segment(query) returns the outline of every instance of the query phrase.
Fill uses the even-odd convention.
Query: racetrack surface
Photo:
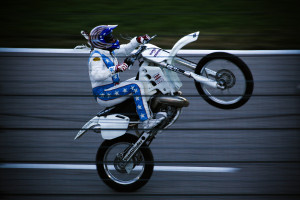
[[[0,191],[2,199],[151,199],[299,199],[300,193],[300,150],[299,146],[300,140],[300,95],[300,55],[245,55],[240,57],[246,62],[253,74],[255,83],[253,95],[247,104],[235,110],[222,110],[211,106],[199,97],[192,80],[181,76],[183,96],[190,100],[190,106],[184,109],[178,121],[169,129],[158,135],[151,145],[156,166],[217,167],[238,169],[232,172],[202,172],[154,171],[152,178],[144,187],[133,193],[119,193],[110,189],[99,179],[96,170],[84,169],[26,169],[0,168]],[[2,53],[0,55],[1,112],[0,157],[1,165],[9,163],[26,164],[68,164],[93,165],[97,149],[102,141],[101,137],[91,131],[78,140],[73,140],[79,128],[101,109],[92,96],[87,67],[88,54],[76,54]],[[122,80],[135,76],[137,65],[121,75]],[[197,63],[202,56],[192,55],[184,57]]]

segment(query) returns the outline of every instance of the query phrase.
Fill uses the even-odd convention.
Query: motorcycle
[[[180,90],[182,83],[179,78],[178,74],[194,79],[195,85],[198,92],[209,104],[222,109],[235,109],[242,106],[248,101],[252,94],[254,85],[251,72],[247,66],[241,59],[234,55],[223,52],[218,52],[209,54],[203,57],[197,64],[177,55],[178,51],[184,46],[197,40],[200,32],[196,32],[185,36],[178,41],[169,52],[149,43],[155,36],[148,41],[140,45],[137,51],[131,55],[132,59],[139,61],[139,69],[135,79],[139,80],[143,83],[149,107],[153,113],[166,112],[167,116],[159,125],[150,130],[146,130],[139,128],[140,121],[135,108],[133,97],[120,104],[106,108],[100,112],[83,126],[74,139],[77,139],[89,130],[93,130],[97,133],[101,133],[103,141],[98,150],[96,157],[96,165],[98,173],[103,182],[115,190],[128,192],[137,190],[146,184],[151,177],[154,167],[154,160],[150,147],[149,147],[156,135],[174,124],[180,115],[182,108],[189,106],[189,101],[180,95],[182,94]],[[184,70],[175,65],[183,65],[195,71],[193,72]],[[89,38],[83,30],[82,35],[87,39]],[[136,135],[127,132],[131,130],[135,131]]]

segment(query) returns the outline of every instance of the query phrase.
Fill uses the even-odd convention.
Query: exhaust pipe
[[[178,96],[159,96],[161,97],[156,97],[153,99],[152,100],[152,107],[155,108],[160,104],[165,104],[173,106],[178,108],[187,107],[189,106],[189,101],[186,99],[182,97]]]

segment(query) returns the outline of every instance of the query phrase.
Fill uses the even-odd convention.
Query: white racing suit
[[[149,108],[145,97],[144,96],[144,91],[143,84],[136,80],[129,79],[129,80],[120,83],[119,73],[115,73],[117,69],[118,61],[116,56],[128,56],[139,44],[134,37],[129,43],[124,45],[120,45],[120,49],[117,49],[111,52],[107,50],[97,49],[96,48],[91,52],[89,60],[89,74],[94,95],[98,103],[103,106],[108,107],[118,104],[124,101],[132,96],[133,94],[137,112],[141,122],[151,118]]]

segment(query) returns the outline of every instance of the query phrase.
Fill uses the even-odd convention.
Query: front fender
[[[192,33],[183,37],[178,41],[177,42],[173,47],[170,52],[169,57],[167,61],[168,64],[172,65],[173,60],[180,49],[184,46],[188,44],[197,40],[200,32],[198,31],[199,32]]]
[[[130,120],[127,116],[122,115],[118,114],[111,114],[113,115],[101,116],[96,116],[94,117],[85,124],[78,133],[74,139],[75,140],[80,137],[88,131],[86,130],[92,130],[96,127],[96,130],[101,132],[102,138],[106,140],[110,140],[121,136],[125,134],[129,124]]]

